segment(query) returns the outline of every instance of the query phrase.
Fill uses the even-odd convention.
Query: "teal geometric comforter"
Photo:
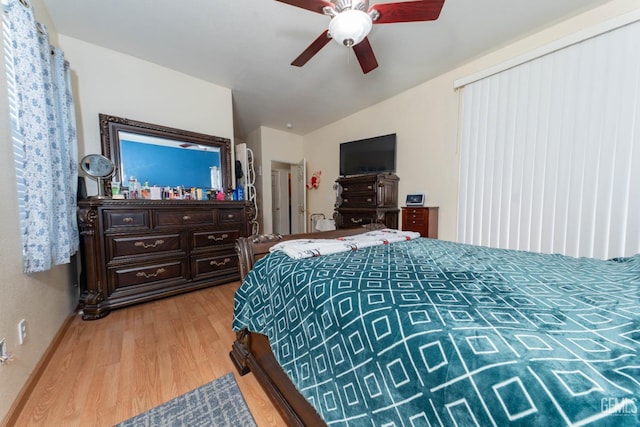
[[[258,261],[235,295],[234,330],[246,329],[267,335],[277,359],[296,386],[330,426],[479,426],[640,425],[640,255],[607,261],[487,248],[421,238],[410,241],[296,261],[277,251]]]

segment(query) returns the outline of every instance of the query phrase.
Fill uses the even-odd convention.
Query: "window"
[[[36,22],[33,10],[27,0],[9,0],[3,8],[3,29],[4,51],[9,99],[20,214],[24,271],[28,273],[48,270],[54,265],[68,263],[78,247],[78,232],[76,220],[77,152],[74,103],[70,88],[69,67],[61,50],[50,45],[46,28]]]
[[[458,241],[497,247],[603,258],[640,253],[640,119],[640,22],[636,21],[468,84],[464,87],[458,220]]]

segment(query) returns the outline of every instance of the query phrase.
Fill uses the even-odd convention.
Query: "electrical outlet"
[[[18,331],[19,343],[22,345],[25,341],[27,337],[27,326],[26,321],[27,320],[23,319],[19,322],[18,327]]]

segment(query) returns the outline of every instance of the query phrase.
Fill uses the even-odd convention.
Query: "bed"
[[[237,241],[243,283],[236,294],[233,327],[237,335],[230,355],[241,374],[252,372],[290,425],[481,425],[640,425],[640,255],[607,261],[486,248],[431,239],[418,238],[297,260],[280,251],[268,254],[271,247],[289,239],[341,238],[354,229],[294,236],[254,236]]]

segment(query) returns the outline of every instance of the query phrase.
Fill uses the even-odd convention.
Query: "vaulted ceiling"
[[[364,75],[351,49],[331,42],[302,68],[289,65],[328,25],[329,17],[273,0],[44,0],[59,33],[140,58],[231,89],[233,96],[235,128],[240,138],[261,125],[286,130],[299,134],[307,133],[426,81],[469,60],[608,1],[604,0],[447,0],[437,21],[375,25],[368,37],[380,67]],[[370,3],[394,3],[382,0]]]

